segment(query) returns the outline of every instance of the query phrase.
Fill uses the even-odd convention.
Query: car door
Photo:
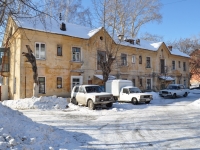
[[[127,88],[123,88],[122,91],[120,98],[121,101],[129,101],[129,90]]]
[[[78,102],[79,103],[85,105],[86,105],[86,94],[84,88],[85,87],[80,86],[79,89],[78,93],[76,95],[76,99]]]

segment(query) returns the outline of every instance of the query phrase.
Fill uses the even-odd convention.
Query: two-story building
[[[26,45],[29,45],[35,55],[38,71],[39,96],[46,95],[69,96],[73,86],[77,84],[102,84],[102,72],[98,64],[98,60],[97,51],[105,52],[101,45],[109,38],[113,40],[109,34],[102,28],[91,30],[90,28],[68,23],[60,25],[60,23],[52,20],[43,24],[39,21],[33,22],[26,20],[17,20],[10,17],[8,21],[4,37],[3,44],[4,48],[9,48],[9,71],[4,70],[4,80],[9,86],[9,98],[12,99],[31,97],[33,92],[33,74],[31,65],[22,54],[22,52],[27,52]],[[115,79],[115,78],[132,80],[134,85],[137,86],[143,90],[160,90],[165,84],[173,82],[176,83],[182,83],[188,86],[189,80],[189,56],[171,47],[167,47],[164,42],[157,43],[144,41],[139,39],[132,39],[125,38],[119,43],[115,42],[119,47],[117,55],[117,58],[113,64],[109,79]],[[2,57],[7,56],[2,53]],[[1,65],[5,64],[2,60]],[[106,38],[104,38],[106,33]]]

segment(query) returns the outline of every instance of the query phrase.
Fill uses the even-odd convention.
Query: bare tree
[[[82,1],[80,0],[45,0],[46,5],[45,6],[45,12],[48,12],[48,14],[52,14],[50,15],[58,18],[58,17],[61,12],[62,16],[62,20],[66,21],[67,22],[74,23],[80,25],[91,27],[92,27],[92,15],[89,8],[87,8],[85,9],[82,5]]]
[[[199,83],[200,81],[200,59],[199,61],[200,55],[200,49],[197,49],[193,51],[190,55],[190,62],[189,60],[190,68],[190,78],[195,78],[195,81],[196,79]]]
[[[121,0],[93,0],[93,4],[95,12],[97,16],[98,20],[101,24],[105,22],[105,28],[108,30],[114,28],[117,34],[128,36],[132,37],[132,38],[136,37],[141,27],[146,24],[150,22],[157,21],[161,21],[162,17],[159,11],[161,7],[161,4],[159,0],[125,0],[127,1]],[[105,20],[104,17],[104,11],[102,10],[105,10]]]
[[[31,49],[29,45],[26,45],[26,47],[28,51],[28,53],[24,52],[22,52],[23,56],[25,56],[27,58],[27,62],[31,63],[32,67],[33,75],[34,85],[33,92],[33,96],[37,97],[38,95],[38,78],[37,80],[38,76],[37,67],[35,55],[34,57],[33,52]]]
[[[146,32],[143,34],[142,35],[140,38],[147,41],[158,42],[159,42],[163,41],[163,37],[155,34],[151,34],[147,32]]]
[[[200,47],[200,38],[194,37],[192,38],[180,38],[179,40],[175,40],[171,42],[169,42],[166,44],[173,46],[173,48],[175,48],[181,51],[182,52],[188,54],[189,56],[191,52],[192,53],[195,49],[199,49]]]

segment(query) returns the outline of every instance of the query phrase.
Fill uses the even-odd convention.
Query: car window
[[[98,92],[102,92],[102,90],[100,86],[89,86],[85,88],[87,93],[93,93],[96,92],[94,93]]]
[[[80,87],[75,87],[75,88],[74,92],[78,92],[79,88]]]
[[[84,88],[82,87],[80,87],[79,90],[80,93],[84,93]]]
[[[124,93],[128,94],[129,93],[128,89],[124,88],[123,90],[123,94]]]
[[[138,88],[129,88],[130,93],[141,93],[141,90]]]

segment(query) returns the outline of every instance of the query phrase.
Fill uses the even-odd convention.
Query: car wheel
[[[147,104],[148,104],[151,102],[149,101],[144,102]]]
[[[110,103],[106,104],[106,107],[111,108],[113,104],[114,103]]]
[[[187,97],[188,95],[188,93],[186,91],[185,94],[182,96]]]
[[[175,99],[176,97],[176,93],[174,93],[172,97],[173,98]]]
[[[72,104],[77,105],[78,105],[78,103],[74,97],[73,97],[71,101]]]
[[[95,108],[95,106],[92,100],[89,100],[88,103],[88,108],[92,110],[96,109]]]
[[[135,106],[136,104],[137,106],[138,102],[136,98],[132,98],[132,102]]]

